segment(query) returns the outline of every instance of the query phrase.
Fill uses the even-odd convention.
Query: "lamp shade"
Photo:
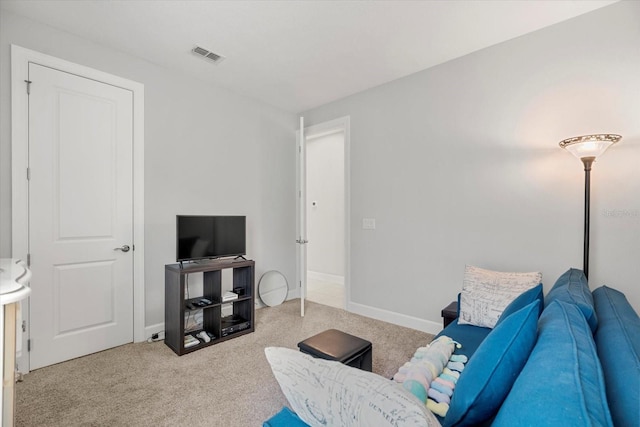
[[[612,145],[616,143],[621,139],[621,135],[611,134],[597,134],[593,135],[587,135],[569,138],[564,140],[559,143],[560,147],[565,149],[579,159],[591,158],[594,159],[602,154]]]

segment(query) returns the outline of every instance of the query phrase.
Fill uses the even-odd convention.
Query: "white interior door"
[[[306,194],[306,143],[304,133],[304,118],[300,116],[300,129],[298,133],[297,149],[298,153],[297,158],[297,189],[298,193],[297,204],[297,261],[298,259],[297,271],[298,281],[300,289],[301,311],[301,316],[304,316],[306,291],[307,273],[307,237]]]
[[[133,99],[131,91],[83,77],[31,63],[29,67],[30,93],[29,98],[29,248],[32,269],[30,312],[30,370],[127,343],[133,341],[133,201],[132,197],[133,163]]]

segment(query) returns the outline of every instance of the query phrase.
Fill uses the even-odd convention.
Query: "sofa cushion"
[[[545,301],[547,306],[553,301],[558,300],[577,305],[584,315],[593,333],[597,327],[597,317],[595,312],[592,294],[589,289],[587,279],[582,270],[571,268],[559,277],[553,287],[547,295]]]
[[[538,285],[522,293],[507,306],[496,323],[496,326],[506,319],[510,315],[518,311],[524,307],[535,301],[539,301],[538,318],[544,307],[543,303],[544,299],[543,292],[543,284],[538,284]]]
[[[526,362],[536,340],[540,301],[537,299],[509,316],[492,330],[479,347],[460,376],[447,413],[442,426],[447,427],[476,425],[489,419],[497,412],[501,403],[509,392],[513,384]]]
[[[279,384],[291,407],[303,421],[313,427],[330,425],[341,426],[440,426],[439,422],[426,406],[400,385],[376,374],[344,365],[339,362],[315,358],[309,355],[287,348],[267,347],[265,353],[275,377]]]
[[[287,407],[283,407],[280,411],[268,420],[263,423],[263,427],[308,427],[308,424],[304,423],[300,418]]]
[[[573,425],[612,426],[611,416],[607,405],[603,374],[596,350],[591,330],[582,313],[576,305],[556,300],[549,304],[544,310],[538,322],[538,340],[528,360],[502,405],[492,425],[497,427],[506,426],[562,426]]]
[[[522,273],[493,271],[466,265],[460,303],[459,324],[469,324],[484,327],[493,328],[504,310],[514,299],[524,292],[539,284],[542,276],[540,272]]]
[[[613,421],[616,426],[640,426],[640,318],[629,303],[623,293],[609,287],[603,286],[593,291],[595,307],[598,317],[598,328],[594,337],[603,370],[606,387],[607,398]]]

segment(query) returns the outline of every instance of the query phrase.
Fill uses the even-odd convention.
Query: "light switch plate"
[[[376,228],[376,222],[375,218],[363,218],[362,221],[362,229],[367,229],[372,230]]]

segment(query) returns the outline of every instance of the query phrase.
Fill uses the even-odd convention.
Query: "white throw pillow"
[[[302,420],[311,426],[343,426],[440,426],[439,422],[426,406],[400,385],[376,374],[344,365],[338,362],[319,359],[287,348],[267,347],[265,353],[275,377],[292,408]]]
[[[519,273],[515,272],[499,272],[466,265],[463,284],[460,300],[460,312],[458,323],[493,328],[504,310],[519,295],[541,283],[542,274],[538,272]]]

